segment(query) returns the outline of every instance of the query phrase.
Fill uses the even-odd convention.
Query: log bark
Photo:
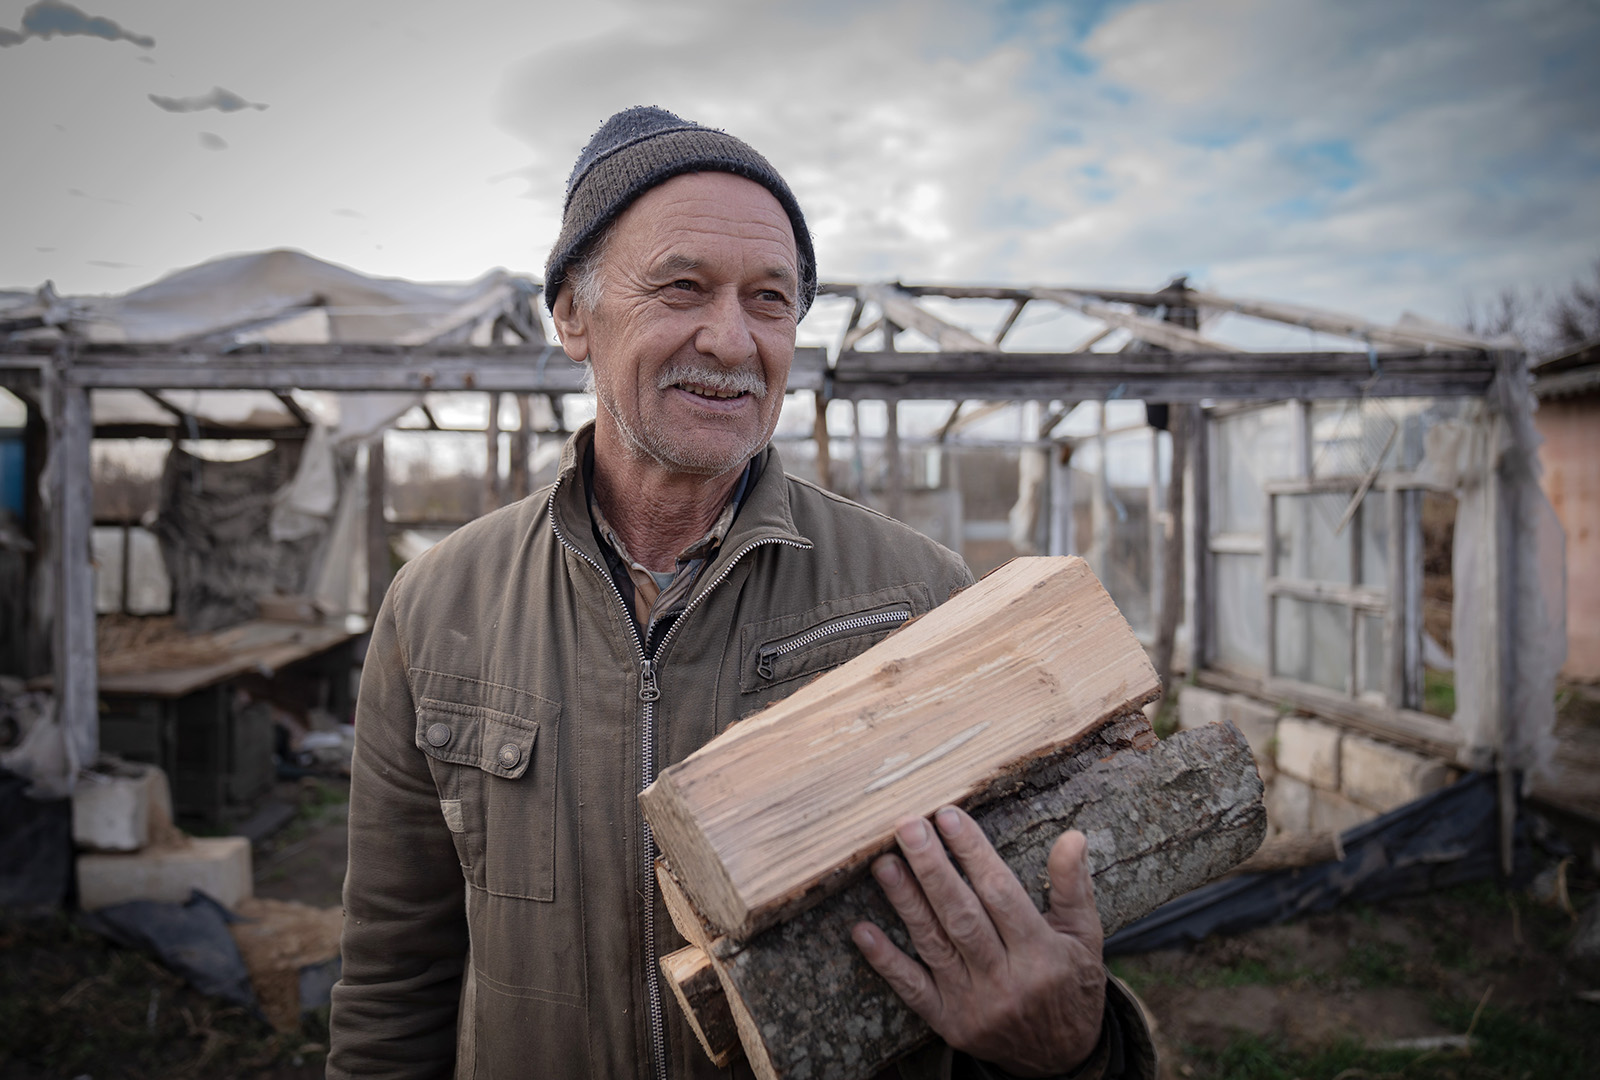
[[[972,813],[1042,911],[1048,902],[1047,852],[1061,832],[1074,827],[1086,833],[1098,911],[1107,935],[1172,898],[1220,876],[1256,849],[1266,829],[1261,783],[1248,744],[1232,725],[1209,726],[1180,734],[1151,749],[1100,754],[1119,743],[1126,747],[1144,720],[1125,717],[1087,739],[1078,754],[1061,756],[1019,780],[1007,796]],[[702,940],[721,980],[752,1067],[762,1080],[860,1080],[932,1038],[932,1033],[861,958],[848,933],[862,919],[882,926],[902,949],[913,951],[901,925],[871,877],[860,874],[852,884],[826,901],[745,942],[709,934],[706,924],[691,917],[679,931]],[[659,875],[676,923],[686,902],[666,866]]]
[[[742,940],[835,892],[874,856],[892,847],[894,823],[910,814],[926,815],[947,804],[968,804],[997,777],[1011,776],[1155,696],[1160,688],[1142,646],[1085,562],[1077,557],[1018,558],[866,652],[728,731],[660,775],[639,797],[658,844],[678,871],[698,910],[722,932]]]
[[[710,957],[699,947],[691,945],[662,957],[659,963],[666,980],[703,1049],[718,1068],[726,1068],[741,1049],[733,1014]]]

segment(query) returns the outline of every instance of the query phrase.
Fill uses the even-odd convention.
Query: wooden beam
[[[1159,690],[1149,658],[1082,558],[1016,558],[860,656],[728,731],[681,762],[666,768],[639,798],[660,847],[678,869],[702,913],[726,934],[743,939],[807,905],[892,844],[894,823],[909,814],[930,814],[943,804],[966,802],[995,778],[1091,732],[1112,716],[1151,701]]]
[[[1005,338],[1014,327],[1028,302],[1027,298],[1020,298],[1013,301],[1013,305],[992,339],[992,344],[998,347],[1002,344]]]
[[[224,353],[161,346],[104,343],[86,345],[62,367],[62,379],[69,384],[95,388],[155,389],[368,390],[403,391],[464,390],[565,394],[582,392],[584,373],[556,346],[493,346],[349,344],[247,346]],[[822,389],[828,357],[825,348],[796,348],[788,387],[790,391]],[[19,343],[18,348],[33,351],[34,343]]]
[[[1095,902],[1107,935],[1165,902],[1224,873],[1257,849],[1267,827],[1259,780],[1248,745],[1235,727],[1211,725],[1156,743],[1141,712],[1132,710],[1044,768],[1013,779],[1011,794],[974,812],[974,818],[1041,909],[1047,902],[1049,848],[1062,831],[1075,827],[1087,836]],[[873,921],[903,948],[909,948],[902,926],[872,878],[861,874],[848,887],[790,921],[743,943],[714,937],[706,945],[723,985],[750,1065],[762,1080],[785,1080],[798,1076],[867,1077],[929,1039],[932,1033],[866,963],[851,941],[849,930],[857,921]],[[669,897],[671,867],[658,874]]]
[[[1127,331],[1139,340],[1177,352],[1215,352],[1227,350],[1227,346],[1204,337],[1196,331],[1176,324],[1164,322],[1116,309],[1090,296],[1066,290],[1054,289],[1036,289],[1033,293],[1040,298],[1050,300]]]
[[[870,285],[860,287],[857,294],[863,299],[878,304],[886,318],[898,326],[914,330],[930,340],[942,351],[977,352],[1000,352],[998,345],[992,344],[920,307],[912,297],[889,285]]]
[[[1232,298],[1201,291],[1189,291],[1189,302],[1200,307],[1243,314],[1248,316],[1370,342],[1407,348],[1490,349],[1493,345],[1468,332],[1452,332],[1440,327],[1386,326],[1355,317],[1307,306],[1265,301]]]
[[[1482,396],[1494,378],[1493,362],[1482,353],[1418,353],[1385,355],[1375,376],[1366,354],[1345,352],[1311,353],[1210,353],[1206,354],[1138,353],[896,353],[847,351],[839,355],[833,373],[833,396],[847,400],[898,397],[902,399],[989,399],[994,400],[1139,398],[1180,403],[1219,400],[1263,401],[1310,397]]]

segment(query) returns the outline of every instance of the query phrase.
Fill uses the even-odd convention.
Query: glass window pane
[[[1215,577],[1214,604],[1215,660],[1245,673],[1258,674],[1262,672],[1265,658],[1265,626],[1260,557],[1253,555],[1217,554],[1214,558]]]
[[[1362,663],[1359,689],[1363,693],[1373,693],[1381,695],[1384,691],[1385,652],[1383,631],[1385,622],[1382,617],[1364,613],[1360,618],[1359,632]]]
[[[1339,605],[1306,601],[1280,596],[1275,598],[1274,674],[1345,693],[1351,662],[1347,608]]]
[[[1281,578],[1350,584],[1350,529],[1338,535],[1334,532],[1349,501],[1349,496],[1341,493],[1311,495],[1279,496],[1274,501],[1274,530],[1277,547],[1276,574]]]
[[[1263,484],[1269,480],[1285,478],[1293,474],[1295,456],[1290,445],[1291,433],[1289,406],[1278,405],[1211,420],[1211,528],[1214,533],[1259,533],[1263,531]]]
[[[1389,507],[1387,494],[1383,492],[1369,492],[1363,499],[1359,515],[1361,530],[1360,584],[1378,587],[1387,587],[1388,582],[1389,532],[1388,511]]]
[[[171,609],[171,586],[157,537],[148,529],[136,527],[131,530],[129,559],[128,608],[132,615],[166,614]]]
[[[101,613],[120,611],[123,570],[122,528],[114,526],[99,526],[92,529],[93,572],[96,612]]]

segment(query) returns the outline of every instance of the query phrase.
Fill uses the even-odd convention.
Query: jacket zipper
[[[655,739],[655,704],[660,696],[655,659],[647,653],[633,615],[608,569],[587,555],[562,533],[553,508],[562,481],[558,480],[551,490],[548,505],[553,532],[561,543],[593,567],[608,584],[631,629],[640,665],[639,699],[642,703],[640,791],[654,779]],[[667,1043],[656,946],[654,864],[657,852],[650,825],[637,810],[643,846],[641,880],[643,903],[645,964],[654,1076],[659,1080],[668,1080]],[[767,544],[778,544],[808,550],[812,545],[776,537],[755,540],[736,552],[716,578],[688,604],[656,646],[655,655],[660,656],[688,614],[728,576],[738,561],[752,549]]]
[[[907,607],[851,616],[844,616],[829,620],[792,637],[764,645],[758,651],[758,673],[765,679],[773,679],[775,670],[774,663],[777,659],[806,648],[833,635],[889,624],[898,626],[909,620],[911,613]]]

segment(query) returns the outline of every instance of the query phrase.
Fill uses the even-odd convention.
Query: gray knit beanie
[[[792,222],[799,258],[798,315],[803,318],[815,297],[818,283],[811,238],[800,208],[788,185],[764,157],[738,138],[688,121],[657,107],[637,106],[616,113],[604,123],[581,152],[568,181],[561,232],[546,263],[544,297],[551,310],[570,267],[599,235],[641,194],[675,176],[690,172],[723,171],[763,184],[777,199]]]

